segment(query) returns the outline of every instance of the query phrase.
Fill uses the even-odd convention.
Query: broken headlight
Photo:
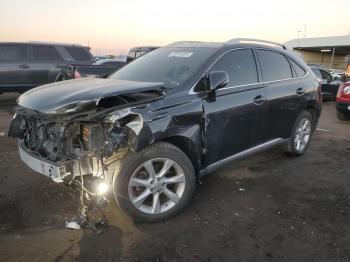
[[[103,135],[102,134],[102,130],[99,124],[88,123],[86,124],[82,124],[81,127],[81,136],[84,147],[86,150],[93,151],[100,148],[102,144],[102,140]]]

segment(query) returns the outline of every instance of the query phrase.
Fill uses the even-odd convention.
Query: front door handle
[[[254,100],[254,104],[256,105],[260,105],[264,103],[266,99],[265,100],[265,96],[259,95],[255,97]]]
[[[305,90],[303,88],[299,88],[296,90],[296,94],[300,96],[305,94]]]
[[[30,68],[28,64],[23,64],[19,65],[19,68],[27,69]]]

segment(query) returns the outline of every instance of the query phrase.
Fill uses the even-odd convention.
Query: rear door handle
[[[303,88],[299,88],[296,90],[296,94],[301,96],[302,95],[306,94],[305,93],[305,90]]]
[[[259,95],[255,97],[254,100],[254,104],[256,105],[260,105],[264,103],[265,101],[266,100],[264,96],[260,95]]]
[[[20,67],[18,68],[22,68],[25,69],[30,68],[28,64],[22,64],[18,66]]]

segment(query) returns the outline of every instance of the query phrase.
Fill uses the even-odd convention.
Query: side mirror
[[[209,74],[210,87],[210,91],[214,91],[221,88],[225,87],[229,82],[229,78],[227,72],[225,71],[214,71]]]

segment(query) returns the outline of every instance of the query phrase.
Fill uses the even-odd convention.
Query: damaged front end
[[[157,89],[155,90],[144,90],[130,94],[114,95],[107,95],[88,101],[72,103],[41,112],[37,110],[24,107],[19,99],[19,105],[9,130],[9,136],[18,138],[19,153],[22,161],[35,171],[49,177],[55,182],[62,183],[79,189],[81,193],[81,205],[80,216],[84,218],[87,208],[84,203],[84,199],[92,200],[99,207],[105,206],[107,200],[105,196],[112,183],[114,173],[119,160],[125,156],[127,152],[135,150],[135,144],[141,134],[145,132],[150,135],[138,108],[146,103],[160,98],[165,94]]]

